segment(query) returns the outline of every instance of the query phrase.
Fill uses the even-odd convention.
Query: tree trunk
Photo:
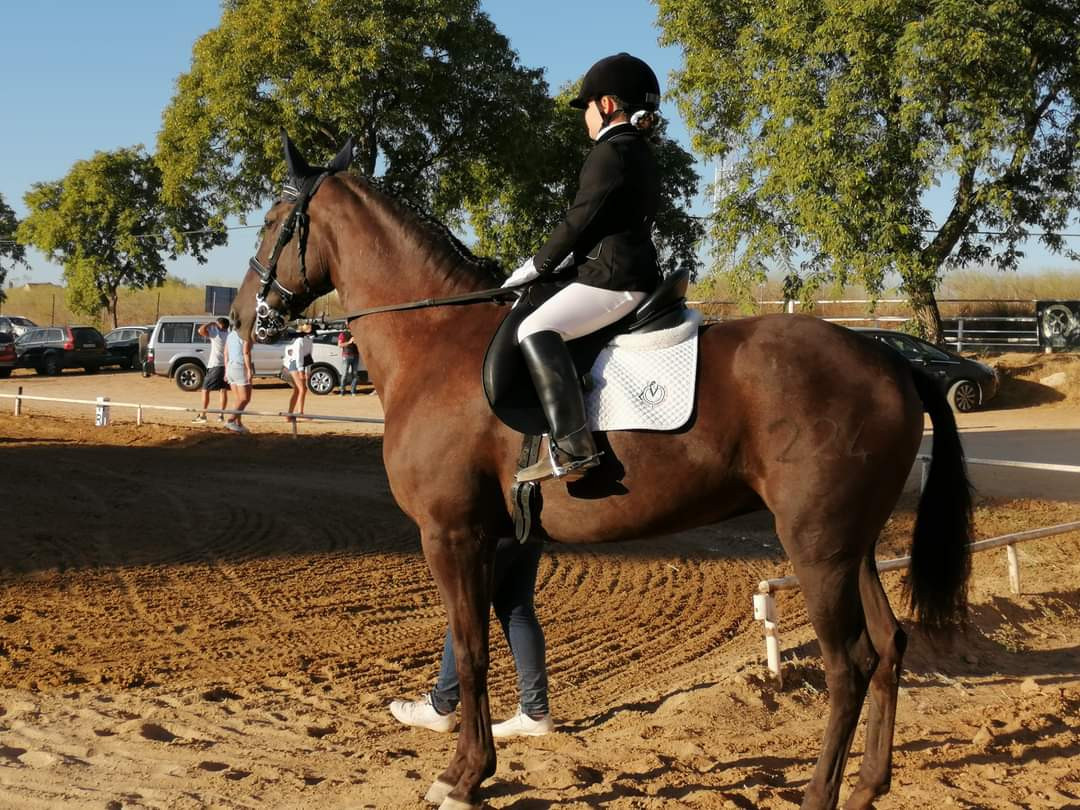
[[[111,317],[112,323],[112,329],[116,329],[118,326],[118,294],[116,290],[109,292],[108,299],[108,312]]]
[[[942,344],[944,340],[940,312],[932,286],[932,282],[928,281],[924,285],[920,285],[918,288],[909,290],[910,301],[921,335],[927,340],[936,344]]]

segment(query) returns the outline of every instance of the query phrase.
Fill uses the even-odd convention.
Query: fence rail
[[[767,665],[778,685],[782,686],[778,624],[779,616],[773,594],[778,591],[800,588],[798,577],[792,575],[760,581],[753,599],[753,619],[763,622]],[[1020,567],[1015,545],[1021,542],[1080,531],[1080,520],[1053,526],[1033,529],[985,539],[969,544],[969,550],[974,553],[1005,546],[1011,592],[1021,594]],[[968,464],[1072,473],[1080,473],[1080,466],[1003,460],[967,458]],[[909,567],[911,560],[910,556],[877,561],[877,571],[882,572],[898,570]],[[916,459],[922,462],[921,487],[925,487],[929,467],[930,455],[919,455]]]
[[[942,318],[943,341],[958,351],[981,349],[1039,350],[1044,347],[1044,337],[1040,332],[1038,318],[1033,316],[961,316]],[[819,314],[822,320],[835,323],[879,326],[903,324],[913,319],[907,315],[879,315],[868,313],[860,315],[839,315]],[[883,305],[910,307],[908,299],[888,298],[884,299],[821,299],[813,302],[815,306],[844,305],[858,305],[864,307]],[[940,305],[983,303],[1037,305],[1034,299],[958,299],[937,299]],[[791,314],[797,311],[797,301],[777,299],[755,301],[758,307],[775,307],[777,311]],[[739,302],[723,299],[688,300],[688,305],[701,308],[714,307],[737,307]],[[707,323],[729,319],[725,314],[706,316]]]
[[[99,426],[107,426],[110,422],[110,408],[130,408],[136,411],[136,425],[143,425],[143,411],[155,411],[238,415],[259,417],[290,418],[293,436],[298,434],[298,424],[301,420],[377,424],[384,424],[384,419],[375,417],[359,417],[295,413],[284,411],[264,411],[205,408],[182,406],[156,405],[113,401],[106,397],[98,397],[92,400],[71,398],[49,397],[23,394],[21,385],[16,394],[0,393],[0,399],[14,399],[14,415],[21,415],[23,401],[35,401],[68,404],[88,405],[95,407],[95,423]]]

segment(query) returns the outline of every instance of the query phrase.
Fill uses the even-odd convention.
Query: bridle
[[[285,313],[269,304],[265,297],[272,288],[276,291],[286,312],[292,312],[294,300],[299,293],[290,290],[280,283],[277,277],[277,265],[283,250],[296,232],[297,238],[298,267],[305,294],[312,300],[316,297],[307,278],[305,255],[310,224],[307,208],[310,201],[322,183],[332,173],[324,171],[316,175],[312,175],[302,181],[299,186],[286,185],[283,194],[285,199],[295,201],[279,231],[276,242],[266,265],[262,264],[255,255],[250,258],[248,266],[258,274],[263,283],[256,297],[254,333],[257,340],[265,341],[285,331],[286,326]]]

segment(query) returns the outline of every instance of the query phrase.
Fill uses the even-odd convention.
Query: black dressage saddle
[[[483,368],[483,380],[486,396],[490,406],[499,419],[514,430],[527,435],[540,435],[548,432],[548,426],[516,339],[517,328],[522,321],[564,286],[559,284],[534,283],[501,322],[486,351]],[[589,386],[588,375],[600,351],[615,335],[658,331],[676,326],[683,321],[689,276],[688,270],[671,274],[630,314],[610,326],[567,343],[579,374],[583,376],[585,391]]]

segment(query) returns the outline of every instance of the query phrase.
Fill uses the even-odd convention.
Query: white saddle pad
[[[584,398],[590,427],[594,431],[645,429],[665,431],[678,429],[688,421],[693,411],[695,396],[699,328],[702,316],[696,311],[688,310],[685,320],[677,326],[665,330],[637,335],[618,335],[601,351],[591,370],[594,387]]]

